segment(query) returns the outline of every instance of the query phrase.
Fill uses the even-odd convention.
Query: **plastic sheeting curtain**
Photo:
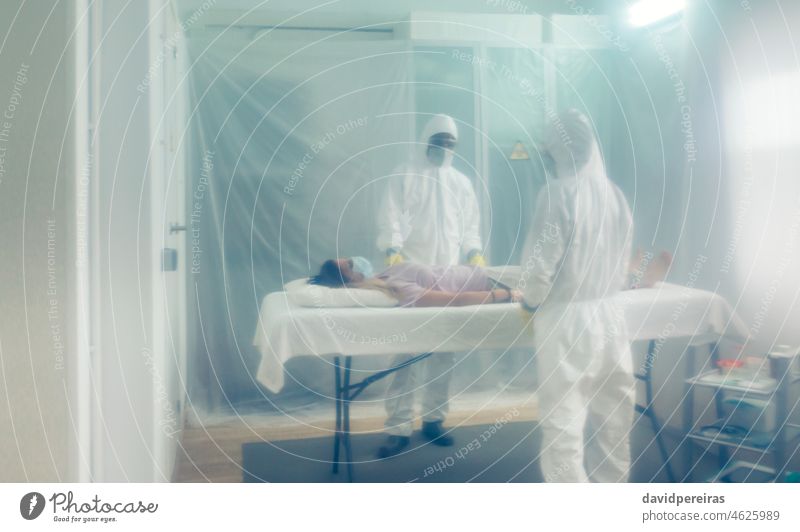
[[[325,258],[363,254],[380,266],[383,257],[375,247],[376,201],[391,170],[406,158],[422,124],[433,113],[448,113],[459,122],[460,135],[458,168],[471,177],[482,205],[485,243],[492,264],[517,264],[535,196],[546,180],[536,145],[553,103],[586,109],[598,125],[611,121],[618,106],[614,98],[613,66],[619,57],[612,51],[597,52],[597,58],[584,51],[465,47],[413,47],[409,43],[385,40],[347,42],[332,40],[277,42],[226,34],[190,38],[191,140],[192,188],[189,192],[191,288],[196,298],[188,319],[195,324],[189,365],[192,375],[190,395],[195,405],[219,412],[250,401],[264,409],[288,410],[332,396],[332,375],[329,364],[311,357],[295,359],[288,367],[287,386],[277,397],[263,390],[254,379],[259,354],[250,346],[262,298],[287,282],[314,273]],[[501,389],[512,383],[533,388],[535,381],[530,353],[461,354],[453,381],[453,395],[468,389]],[[548,94],[544,71],[548,63],[555,66],[558,94]],[[611,150],[612,129],[597,125],[603,151]],[[387,359],[358,361],[363,369],[386,367]],[[528,159],[509,156],[518,141],[525,149]],[[378,385],[369,393],[377,398],[384,390]]]
[[[195,183],[190,204],[193,257],[192,279],[196,290],[196,343],[194,400],[214,408],[261,395],[253,376],[258,357],[251,343],[260,303],[266,293],[280,290],[284,283],[309,274],[326,258],[359,254],[376,258],[374,224],[376,200],[387,174],[405,156],[413,130],[408,79],[410,54],[405,47],[393,44],[364,46],[359,43],[320,43],[304,48],[297,43],[265,45],[254,39],[189,40],[193,110],[191,121],[195,149],[192,157]],[[328,379],[327,365],[306,359],[291,371],[287,393],[325,389]]]

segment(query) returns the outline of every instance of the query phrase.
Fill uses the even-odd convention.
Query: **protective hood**
[[[450,133],[458,140],[458,133],[456,123],[450,116],[442,114],[436,114],[427,123],[423,129],[420,139],[420,141],[427,145],[428,139],[432,136],[438,133]]]
[[[557,177],[562,178],[605,177],[605,168],[595,135],[589,119],[586,115],[574,109],[562,113],[549,124],[545,143],[546,147],[556,166]]]
[[[426,164],[430,164],[427,159],[427,152],[428,142],[431,136],[440,133],[449,133],[454,136],[458,141],[458,132],[456,123],[450,116],[442,114],[436,114],[428,121],[423,129],[419,139],[418,150],[418,155],[421,161]]]

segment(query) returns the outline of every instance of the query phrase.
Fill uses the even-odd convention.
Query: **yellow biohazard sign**
[[[526,160],[530,158],[528,153],[521,141],[517,141],[514,146],[510,155],[510,160]]]

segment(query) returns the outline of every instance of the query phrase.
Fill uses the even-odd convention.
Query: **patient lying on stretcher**
[[[435,306],[461,306],[491,303],[518,302],[521,298],[520,292],[509,287],[517,285],[512,279],[501,278],[504,283],[498,282],[500,278],[484,268],[464,265],[445,267],[406,262],[391,266],[376,275],[372,275],[370,263],[361,256],[326,260],[317,275],[309,279],[309,283],[334,288],[346,287],[378,290],[398,301],[400,306],[430,307]],[[627,289],[650,287],[665,278],[671,264],[672,256],[667,251],[657,255],[640,251],[631,261]]]
[[[399,301],[399,305],[408,307],[457,306],[477,305],[491,303],[518,302],[521,298],[521,292],[500,285],[488,277],[483,268],[477,266],[457,265],[447,267],[422,265],[417,263],[406,262],[390,266],[374,276],[367,268],[360,265],[366,261],[359,257],[330,259],[324,262],[318,274],[310,279],[309,283],[335,288],[345,287],[380,290]]]

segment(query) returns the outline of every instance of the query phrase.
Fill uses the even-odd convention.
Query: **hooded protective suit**
[[[602,482],[627,481],[630,462],[629,434],[634,414],[634,382],[630,346],[622,309],[609,299],[624,287],[631,253],[632,219],[626,199],[616,185],[607,179],[598,146],[588,119],[577,111],[568,111],[551,125],[546,146],[554,161],[557,175],[540,193],[537,199],[533,224],[528,235],[523,255],[521,288],[526,307],[538,307],[532,322],[540,387],[538,393],[542,433],[541,466],[546,481],[561,482],[595,481]],[[584,425],[588,421],[594,432],[584,445]]]
[[[434,115],[424,128],[419,142],[415,147],[413,160],[395,169],[380,209],[378,247],[382,251],[389,249],[401,250],[411,261],[429,265],[455,265],[472,250],[481,251],[480,215],[475,194],[470,180],[452,166],[452,151],[448,150],[440,167],[428,160],[427,151],[430,138],[437,133],[449,133],[458,139],[457,127],[453,119],[445,115]],[[422,408],[422,421],[431,422],[442,421],[448,412],[449,384],[454,358],[452,354],[439,353],[418,364],[396,372],[387,392],[386,405],[387,415],[386,432],[393,435],[411,436],[414,414],[414,392],[417,387],[423,387]],[[400,354],[393,359],[393,366],[407,361],[411,355]]]
[[[411,261],[429,265],[458,265],[462,256],[474,250],[482,251],[480,233],[480,214],[474,190],[469,179],[452,166],[452,151],[441,166],[436,166],[428,160],[426,153],[430,137],[438,133],[449,133],[458,139],[457,126],[451,117],[444,115],[434,115],[424,127],[419,143],[415,146],[413,160],[397,168],[389,182],[379,213],[377,246],[382,251],[389,249],[401,250]]]

